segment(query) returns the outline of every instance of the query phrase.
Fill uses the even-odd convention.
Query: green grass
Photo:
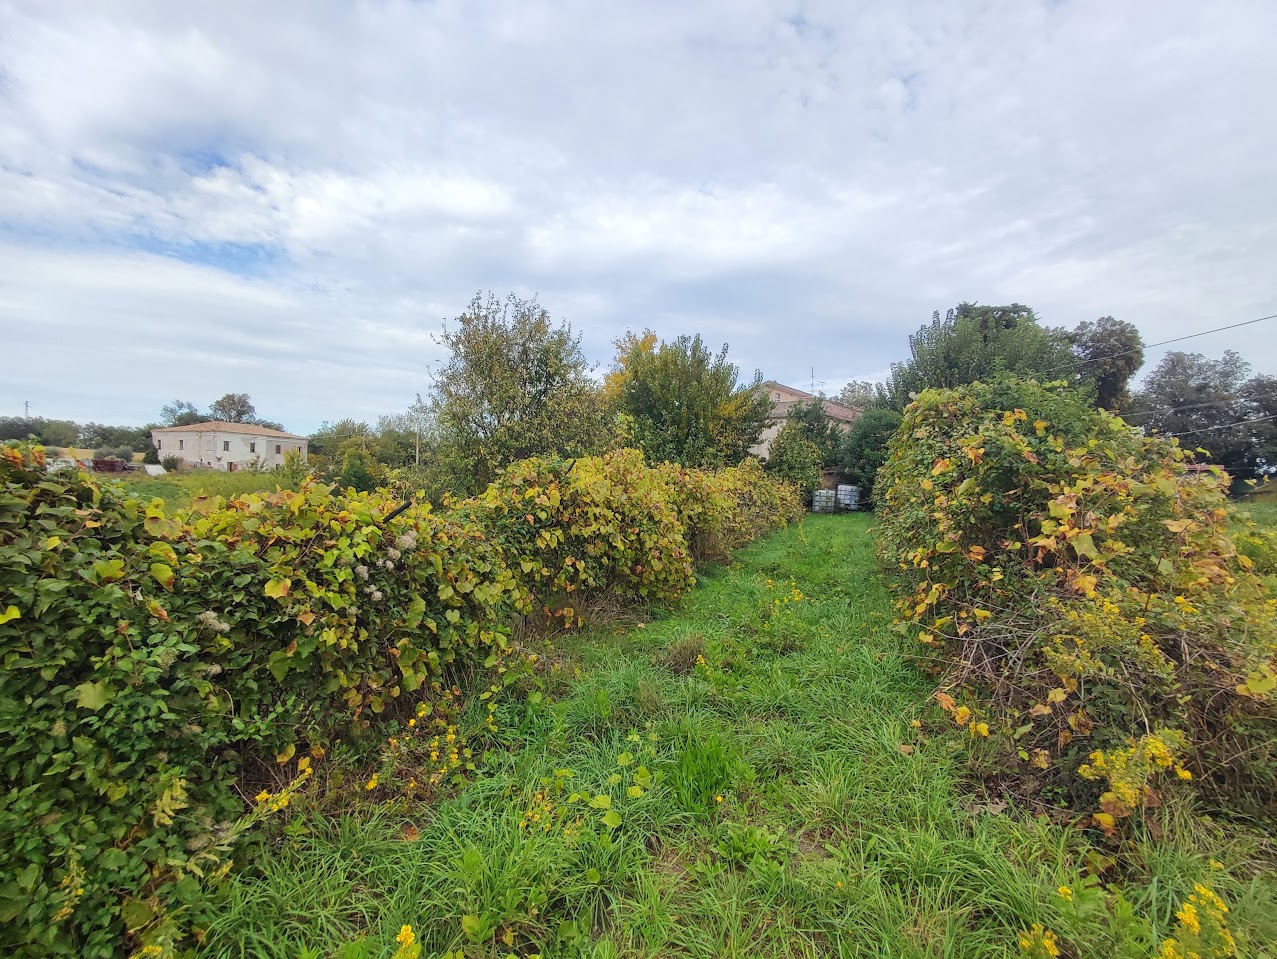
[[[231,882],[201,954],[210,957],[392,956],[400,926],[412,925],[428,957],[464,947],[466,957],[540,954],[547,957],[993,957],[1021,955],[1016,936],[1036,921],[1056,930],[1067,924],[1057,887],[1078,887],[1089,862],[1102,870],[1115,860],[1136,910],[1153,921],[1157,938],[1170,933],[1175,908],[1197,880],[1209,882],[1229,901],[1242,954],[1268,957],[1277,938],[1277,889],[1262,839],[1222,832],[1174,806],[1161,810],[1162,839],[1136,835],[1119,849],[1090,830],[982,800],[963,779],[968,745],[927,702],[932,685],[903,657],[891,624],[890,598],[875,573],[868,516],[816,517],[742,551],[734,565],[706,576],[681,609],[639,626],[588,631],[561,641],[544,701],[503,702],[476,780],[433,806],[364,806],[339,816],[297,813],[280,841]],[[1106,923],[1070,938],[1070,955],[1104,957],[1120,954]],[[621,817],[615,829],[602,822],[608,812]]]
[[[229,498],[241,494],[275,490],[278,481],[274,474],[245,471],[225,472],[210,470],[192,470],[151,477],[140,471],[121,474],[119,478],[132,496],[145,500],[159,498],[171,509],[186,507],[198,494],[219,495]]]
[[[1267,494],[1243,499],[1238,503],[1238,509],[1243,515],[1258,525],[1270,529],[1277,529],[1277,495],[1268,492]]]

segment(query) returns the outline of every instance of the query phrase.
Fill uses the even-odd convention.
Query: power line
[[[1128,355],[1198,337],[1251,325],[1268,320],[1277,319],[1277,313],[1254,319],[1152,343],[1128,350],[1086,359],[1078,358],[1068,364],[1060,366],[1048,371],[1045,375],[1087,364]]]
[[[1227,407],[1228,403],[1222,400],[1209,401],[1211,402],[1174,407],[1164,407],[1129,413],[1120,413],[1123,420],[1129,420],[1161,415],[1177,415],[1186,411],[1201,409],[1211,407],[1220,408]]]
[[[1277,419],[1277,413],[1231,423],[1201,428],[1178,433],[1172,433],[1158,434],[1164,437],[1180,437],[1194,435],[1200,433],[1232,428],[1244,425]]]

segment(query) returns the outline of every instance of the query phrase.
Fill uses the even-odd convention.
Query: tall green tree
[[[1068,336],[1063,330],[1040,326],[1034,311],[1025,305],[987,306],[963,302],[942,317],[936,312],[931,322],[909,338],[910,358],[893,366],[883,389],[883,405],[901,412],[913,395],[934,387],[953,387],[989,378],[998,372],[1009,372],[1025,377],[1062,378],[1077,365]]]
[[[451,351],[447,361],[436,375],[432,411],[439,428],[441,453],[456,469],[459,491],[482,490],[502,467],[518,459],[545,454],[573,456],[594,452],[602,441],[602,418],[599,389],[590,376],[591,369],[569,324],[555,324],[546,310],[534,299],[524,300],[511,293],[504,301],[489,293],[486,298],[477,294],[465,312],[443,331],[438,340]]]
[[[656,343],[654,337],[627,337],[618,342],[618,354],[609,384],[614,391],[616,412],[630,419],[635,441],[652,462],[671,461],[693,466],[712,466],[739,463],[756,444],[766,424],[772,405],[759,379],[747,384],[738,383],[739,369],[727,360],[728,346],[712,354],[700,337],[683,335],[671,342]]]
[[[169,427],[191,425],[210,418],[202,413],[196,405],[188,401],[180,399],[174,399],[171,403],[165,404],[161,409],[161,420],[163,425]]]
[[[868,381],[851,381],[844,386],[835,399],[839,404],[862,411],[878,405],[880,401],[880,393],[881,385]]]
[[[1127,418],[1133,425],[1180,437],[1183,446],[1208,450],[1205,460],[1223,467],[1237,480],[1254,479],[1277,471],[1277,420],[1264,418],[1277,413],[1277,379],[1263,375],[1247,378],[1250,367],[1237,352],[1228,351],[1217,361],[1196,353],[1169,352],[1133,395]],[[1233,492],[1245,491],[1238,482]]]
[[[835,450],[841,437],[841,430],[827,414],[822,396],[808,401],[795,402],[787,414],[787,421],[794,424],[801,432],[804,437],[818,449],[820,456],[820,466],[834,463]]]
[[[1093,390],[1097,407],[1119,412],[1130,402],[1129,385],[1131,379],[1144,363],[1144,343],[1138,330],[1132,323],[1117,320],[1110,315],[1091,321],[1083,321],[1069,335],[1076,356],[1077,380]]]
[[[872,504],[877,473],[887,458],[888,443],[898,428],[902,420],[901,414],[891,409],[876,408],[865,411],[853,424],[843,439],[838,451],[839,463],[852,484],[860,487],[862,498]]]
[[[788,420],[770,444],[765,469],[779,478],[797,485],[804,499],[810,498],[812,491],[819,487],[824,459],[821,449],[809,439],[802,425],[798,421]]]
[[[47,419],[40,417],[0,417],[0,440],[26,440],[30,436],[35,436],[39,442],[47,446],[64,447],[77,445],[79,430],[73,421]]]
[[[240,393],[228,393],[212,403],[209,408],[209,414],[215,420],[236,423],[251,423],[256,421],[256,410],[248,394]]]

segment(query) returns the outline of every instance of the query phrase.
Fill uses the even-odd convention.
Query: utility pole
[[[29,400],[24,402],[24,419],[29,419]]]

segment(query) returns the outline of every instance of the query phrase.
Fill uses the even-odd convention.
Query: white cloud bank
[[[740,366],[797,384],[871,376],[904,354],[908,332],[960,299],[1029,302],[1049,322],[1065,325],[1109,313],[1136,323],[1150,342],[1277,311],[1277,181],[1270,172],[1277,141],[1269,94],[1277,79],[1267,40],[1277,31],[1277,7],[1265,0],[1211,4],[1168,2],[806,3],[765,0],[625,5],[561,2],[66,4],[0,2],[0,326],[7,349],[0,410],[76,418],[144,422],[175,395],[204,403],[227,391],[250,392],[262,413],[301,431],[342,415],[371,416],[407,406],[441,354],[429,336],[479,289],[532,294],[584,332],[588,352],[605,363],[610,341],[628,326],[729,341]],[[1277,321],[1185,344],[1212,355],[1239,348],[1259,369],[1277,373]]]

